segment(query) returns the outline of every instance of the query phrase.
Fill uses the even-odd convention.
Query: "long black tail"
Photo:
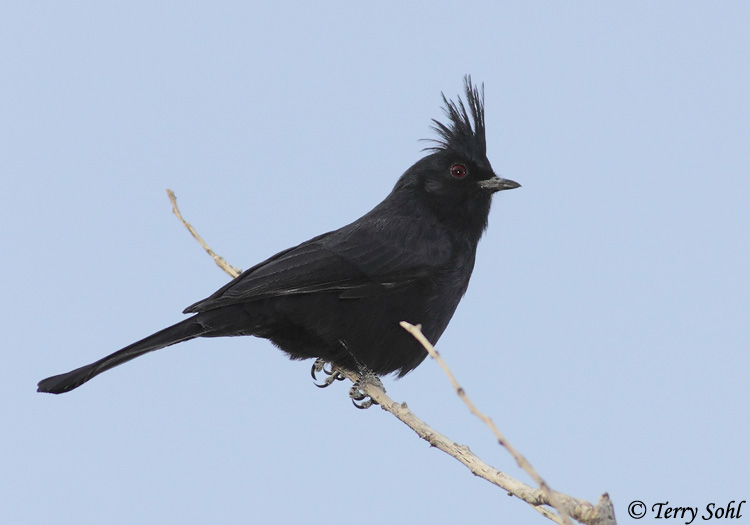
[[[213,330],[199,321],[200,314],[192,317],[153,334],[91,364],[76,369],[69,372],[44,379],[38,383],[38,392],[60,394],[74,389],[101,373],[144,354],[171,345],[201,336]]]

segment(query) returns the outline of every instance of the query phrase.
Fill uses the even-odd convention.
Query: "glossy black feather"
[[[468,285],[474,265],[477,244],[486,227],[493,192],[518,187],[517,183],[496,177],[486,156],[483,91],[474,87],[466,77],[466,95],[468,110],[461,99],[453,103],[444,98],[448,123],[434,122],[439,138],[431,153],[417,162],[403,174],[390,194],[374,209],[353,223],[281,252],[251,268],[208,297],[184,310],[195,315],[85,367],[40,381],[38,391],[56,393],[69,391],[104,371],[143,354],[196,337],[252,335],[268,339],[294,359],[323,358],[340,367],[357,370],[363,365],[378,374],[397,373],[400,377],[417,367],[427,355],[421,346],[397,324],[401,321],[422,324],[425,335],[435,343],[444,331]],[[461,177],[454,176],[452,168],[461,165]]]

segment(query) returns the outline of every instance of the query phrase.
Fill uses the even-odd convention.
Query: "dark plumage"
[[[403,320],[422,325],[423,333],[435,343],[444,331],[467,288],[474,265],[477,244],[487,224],[493,192],[519,187],[518,183],[495,176],[486,154],[483,90],[476,89],[468,76],[465,83],[468,112],[462,100],[452,102],[443,97],[448,123],[433,122],[439,137],[430,154],[415,163],[400,177],[391,193],[369,213],[348,225],[281,252],[247,270],[207,298],[184,309],[194,315],[87,366],[40,381],[39,392],[61,393],[74,389],[100,373],[150,351],[197,337],[249,335],[267,338],[294,359],[319,358],[354,371],[368,369],[379,375],[395,372],[400,377],[417,367],[426,357],[426,351],[397,324]]]

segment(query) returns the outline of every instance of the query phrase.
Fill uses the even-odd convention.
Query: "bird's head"
[[[486,228],[492,193],[520,187],[518,183],[511,180],[498,177],[494,172],[486,154],[484,107],[484,88],[472,85],[470,76],[465,76],[466,105],[459,96],[456,102],[449,100],[443,94],[444,110],[448,119],[447,124],[434,119],[432,128],[438,133],[438,139],[429,139],[436,144],[426,149],[432,153],[421,159],[405,172],[396,185],[395,190],[417,190],[443,219],[473,224],[480,234]]]

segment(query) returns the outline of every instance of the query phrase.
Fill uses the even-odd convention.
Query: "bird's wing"
[[[434,279],[451,258],[451,243],[435,229],[413,235],[403,235],[415,226],[405,220],[376,225],[363,225],[355,223],[341,229],[321,235],[297,246],[281,252],[249,269],[207,298],[188,307],[184,313],[201,312],[223,306],[279,296],[337,291],[342,299],[379,295],[395,288],[412,284],[417,281]]]

